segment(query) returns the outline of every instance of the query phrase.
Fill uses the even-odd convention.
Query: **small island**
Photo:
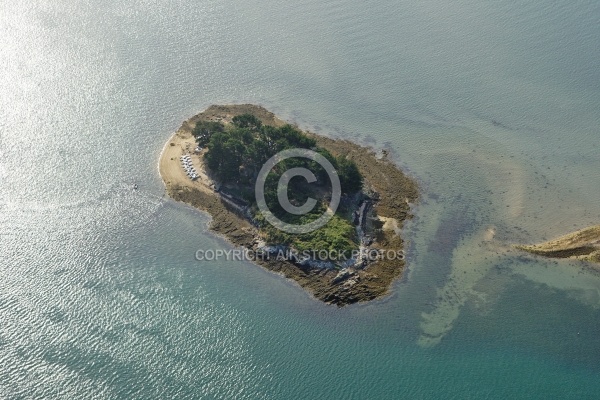
[[[404,247],[401,230],[405,221],[411,217],[411,207],[418,199],[418,185],[389,160],[386,151],[377,152],[346,140],[328,138],[304,131],[279,119],[261,106],[246,105],[214,105],[186,121],[168,141],[160,157],[159,170],[169,196],[211,214],[210,228],[247,252],[253,262],[293,280],[319,300],[340,306],[372,300],[387,294],[393,281],[401,276],[405,268]],[[311,159],[291,158],[280,161],[266,176],[264,183],[264,199],[270,213],[286,224],[310,224],[329,211],[332,215],[326,224],[310,232],[292,233],[274,227],[259,209],[255,194],[257,179],[264,164],[277,154],[288,149],[305,149],[318,154],[334,167],[341,189],[339,204],[333,212],[328,205],[333,196],[333,180],[324,167]],[[280,185],[286,171],[302,168],[314,171],[314,181],[297,176],[287,179],[286,193],[281,193]],[[309,212],[296,215],[283,209],[281,205],[281,195],[285,195],[292,207],[299,207],[312,201],[314,206]]]
[[[534,254],[551,258],[566,259],[570,259],[600,263],[600,225],[596,225],[560,237],[546,242],[532,245],[516,245],[515,248]]]

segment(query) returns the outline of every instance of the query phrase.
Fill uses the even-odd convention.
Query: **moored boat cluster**
[[[189,155],[185,155],[180,157],[182,166],[189,178],[195,181],[199,176],[196,171],[192,164],[191,158]]]

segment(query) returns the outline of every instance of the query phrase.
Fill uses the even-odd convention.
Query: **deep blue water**
[[[68,2],[3,0],[0,13],[0,398],[382,398],[504,399],[509,398],[597,398],[600,391],[600,277],[581,264],[536,260],[507,250],[509,243],[537,241],[600,222],[600,67],[600,3],[592,1],[485,2],[305,1],[286,3],[271,1],[74,1]],[[317,302],[295,285],[246,262],[199,263],[193,256],[199,248],[226,248],[230,245],[207,231],[208,216],[167,199],[156,167],[160,149],[183,120],[214,103],[259,103],[286,119],[319,133],[391,150],[395,161],[420,182],[424,196],[404,234],[409,241],[409,272],[384,300],[339,309]]]

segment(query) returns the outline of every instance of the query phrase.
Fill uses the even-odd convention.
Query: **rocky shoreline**
[[[416,183],[400,171],[385,153],[378,155],[371,149],[363,147],[349,141],[326,138],[310,132],[304,133],[316,140],[319,146],[328,150],[334,155],[347,157],[355,162],[364,178],[364,188],[362,198],[358,199],[354,219],[361,243],[361,249],[368,251],[371,256],[368,260],[342,265],[323,265],[293,256],[280,257],[281,251],[290,249],[276,248],[278,255],[262,241],[261,234],[253,224],[244,207],[235,198],[220,191],[203,164],[201,151],[195,154],[194,162],[202,178],[195,181],[188,179],[180,173],[179,158],[180,154],[194,154],[194,139],[191,132],[198,121],[217,121],[227,125],[235,115],[252,114],[259,118],[265,125],[281,126],[287,124],[262,107],[247,104],[237,105],[213,106],[184,122],[179,130],[169,139],[161,155],[159,167],[167,192],[174,200],[184,202],[209,213],[212,217],[210,229],[226,238],[233,244],[257,253],[270,253],[270,257],[256,258],[255,263],[295,281],[319,300],[339,306],[376,299],[388,293],[393,281],[402,275],[405,268],[405,261],[399,257],[392,259],[376,255],[388,252],[403,254],[404,242],[400,234],[404,221],[411,217],[410,213],[411,207],[418,199],[418,188]]]

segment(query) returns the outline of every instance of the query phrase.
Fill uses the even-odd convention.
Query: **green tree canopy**
[[[233,117],[232,121],[233,125],[239,128],[245,128],[249,129],[253,131],[257,131],[261,128],[262,124],[259,118],[251,114],[244,114]]]
[[[199,121],[194,128],[192,132],[193,136],[195,137],[198,144],[199,145],[204,147],[208,144],[213,134],[219,132],[223,132],[225,128],[223,124],[219,122],[211,121]]]
[[[356,192],[362,189],[363,181],[362,175],[361,175],[355,162],[344,157],[337,157],[337,169],[340,180],[340,183],[342,188],[342,192],[347,194]]]

